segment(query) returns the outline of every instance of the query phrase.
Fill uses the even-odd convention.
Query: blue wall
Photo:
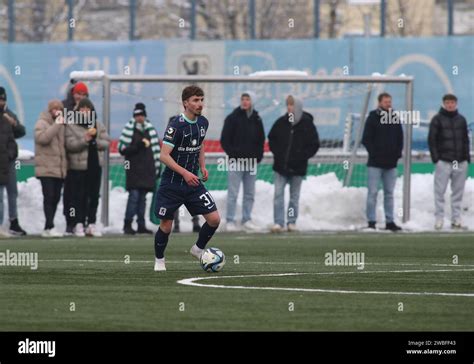
[[[32,133],[38,114],[52,98],[64,98],[69,74],[72,70],[90,70],[103,69],[109,73],[123,73],[129,65],[131,74],[184,74],[191,69],[206,74],[234,74],[236,70],[241,74],[270,69],[286,69],[305,70],[312,75],[341,75],[346,70],[353,75],[369,75],[376,72],[398,75],[402,73],[415,76],[415,109],[420,111],[422,119],[428,119],[438,110],[443,93],[453,92],[458,96],[460,110],[470,122],[474,122],[474,37],[441,37],[437,38],[412,38],[398,39],[360,38],[336,40],[295,40],[192,42],[185,40],[165,41],[111,42],[80,42],[45,44],[0,44],[0,85],[7,88],[9,106],[18,113],[27,127],[27,136],[19,142],[22,146],[32,150]],[[320,85],[261,84],[257,85],[228,85],[221,91],[213,89],[209,94],[209,113],[213,119],[221,119],[238,103],[238,96],[244,88],[255,88],[259,97],[257,107],[261,113],[268,131],[276,117],[284,112],[283,98],[289,93],[296,93],[304,98],[305,108],[315,113],[317,126],[323,135],[340,135],[346,112],[360,112],[365,88],[360,86]],[[173,89],[151,84],[114,84],[112,111],[112,135],[116,137],[132,112],[134,102],[145,101],[149,115],[161,133],[168,117],[180,108],[178,86]],[[385,89],[393,94],[395,108],[403,109],[402,86],[390,86]],[[90,84],[91,97],[101,114],[101,90],[99,84]],[[415,138],[424,142],[426,130],[415,130]],[[165,105],[160,99],[170,99],[177,100],[173,106]],[[216,126],[209,136],[217,139],[220,126]],[[370,106],[375,107],[375,97]]]

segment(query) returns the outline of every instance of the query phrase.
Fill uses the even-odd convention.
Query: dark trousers
[[[63,183],[63,179],[51,177],[38,177],[41,182],[43,195],[43,208],[46,220],[45,225],[45,230],[54,228],[54,219],[57,207],[60,200]]]
[[[65,217],[67,226],[72,228],[75,224],[75,214],[73,208],[73,196],[72,192],[73,178],[71,172],[73,171],[68,171],[67,175],[64,181],[63,200],[63,214]]]
[[[144,226],[145,224],[146,195],[147,191],[143,189],[130,189],[129,192],[125,216],[125,220],[131,222],[136,214],[137,216],[137,222],[139,226]]]
[[[101,182],[101,168],[89,169],[85,171],[69,170],[68,174],[71,178],[72,210],[73,208],[74,224],[81,223],[85,225],[95,224],[99,199],[99,195]]]

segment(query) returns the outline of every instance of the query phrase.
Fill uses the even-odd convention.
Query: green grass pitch
[[[166,256],[168,272],[153,272],[154,253],[152,237],[137,237],[109,236],[98,239],[67,238],[55,240],[45,240],[37,237],[0,240],[0,252],[38,252],[39,268],[33,271],[28,267],[0,266],[0,331],[50,331],[103,330],[107,331],[216,330],[251,330],[384,331],[413,330],[417,331],[474,330],[474,235],[470,233],[446,234],[379,234],[335,233],[265,235],[217,233],[209,245],[222,249],[228,260],[222,273],[206,274],[188,251],[197,236],[189,234],[171,234]],[[334,250],[338,252],[364,252],[365,264],[364,270],[351,266],[325,266],[325,254]],[[243,288],[216,288],[182,285],[176,281],[197,277],[212,278],[194,282],[203,285],[238,286]],[[458,264],[453,264],[453,256],[458,256]],[[302,273],[306,274],[278,275],[283,273]],[[383,294],[368,294],[369,290]],[[223,276],[250,276],[229,278]],[[440,293],[461,295],[438,295]]]

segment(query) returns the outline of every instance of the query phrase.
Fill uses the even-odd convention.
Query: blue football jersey
[[[203,116],[198,116],[196,120],[188,120],[183,113],[170,120],[168,124],[163,139],[163,143],[174,148],[170,155],[175,161],[179,165],[199,177],[199,156],[208,127],[209,123],[207,119]],[[174,184],[185,185],[186,183],[181,175],[166,167],[161,177],[161,185],[170,184]]]

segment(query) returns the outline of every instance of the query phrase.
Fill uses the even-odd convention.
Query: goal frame
[[[276,76],[272,75],[266,76],[234,76],[224,75],[220,76],[206,75],[117,75],[107,74],[102,71],[74,71],[70,73],[70,78],[79,81],[102,82],[103,124],[110,135],[111,88],[112,84],[126,82],[135,83],[139,82],[144,83],[250,83],[354,83],[365,83],[369,85],[361,116],[361,122],[356,141],[351,154],[351,159],[345,181],[345,185],[352,174],[353,164],[357,154],[357,149],[360,139],[362,128],[365,122],[368,106],[368,100],[374,84],[400,84],[405,85],[405,111],[413,112],[414,76],[395,76],[388,75],[372,76],[309,76],[282,75]],[[406,123],[404,130],[404,148],[402,162],[404,167],[403,180],[403,201],[402,206],[403,214],[402,219],[404,223],[410,220],[412,143],[413,123]],[[104,161],[101,191],[102,198],[101,221],[104,226],[109,226],[109,177],[110,155],[106,152]]]

